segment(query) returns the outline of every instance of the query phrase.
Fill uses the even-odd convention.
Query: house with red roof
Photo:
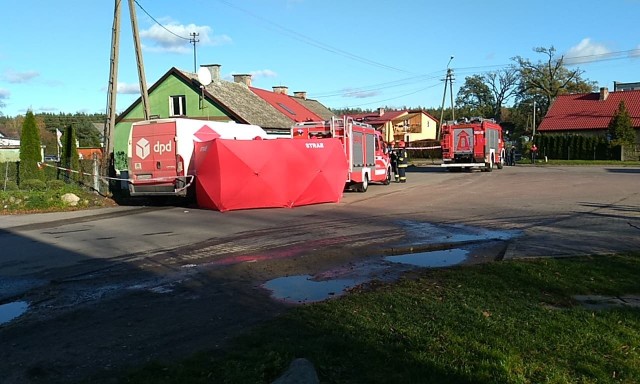
[[[274,86],[272,91],[262,89],[250,86],[249,89],[287,117],[292,120],[292,125],[297,122],[314,121],[323,121],[323,118],[313,112],[295,99],[288,95],[288,87],[284,86]]]
[[[632,125],[636,132],[636,144],[640,144],[640,90],[619,91],[609,92],[607,88],[601,88],[599,92],[561,95],[557,97],[550,107],[546,115],[537,129],[539,133],[554,134],[574,133],[593,135],[606,135],[608,131],[608,125],[618,109],[620,102],[623,101],[632,121]]]
[[[387,111],[383,108],[380,108],[375,112],[356,114],[350,115],[354,120],[370,124],[380,131],[381,131],[385,141],[389,142],[394,140],[397,141],[403,140],[407,143],[422,140],[432,140],[436,138],[436,132],[437,120],[432,116],[426,112],[421,110],[415,111],[404,110],[394,111]]]

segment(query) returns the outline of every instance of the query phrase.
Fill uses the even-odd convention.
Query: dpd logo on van
[[[141,138],[136,144],[136,154],[139,158],[144,160],[150,153],[150,144],[148,140],[144,138]]]
[[[151,146],[149,141],[145,138],[141,138],[136,144],[136,154],[139,158],[143,160],[148,157],[151,151]],[[163,144],[158,141],[153,145],[153,151],[161,156],[165,152],[172,152],[172,143],[170,139],[166,144]]]

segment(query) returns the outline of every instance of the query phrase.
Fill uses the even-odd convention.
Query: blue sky
[[[536,62],[546,58],[532,51],[534,47],[555,47],[559,56],[578,57],[584,78],[613,89],[613,81],[640,82],[640,30],[637,21],[640,10],[640,0],[481,1],[471,0],[430,1],[424,0],[193,0],[137,0],[136,12],[142,43],[146,77],[149,87],[172,67],[194,71],[193,45],[189,41],[190,33],[199,33],[196,54],[197,64],[221,64],[221,75],[230,80],[232,74],[253,74],[253,86],[265,89],[278,85],[288,86],[290,93],[301,90],[331,108],[354,107],[373,109],[380,107],[438,107],[442,104],[444,75],[449,58],[455,75],[454,95],[466,76],[496,70],[512,63],[511,57],[522,56]],[[0,30],[0,113],[13,116],[27,112],[102,113],[106,112],[111,36],[115,1],[109,0],[94,1],[78,0],[4,0],[2,5],[4,17]],[[138,81],[128,3],[123,0],[118,75],[117,112],[123,111],[139,96]]]

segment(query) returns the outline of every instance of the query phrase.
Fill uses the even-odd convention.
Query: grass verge
[[[635,167],[640,166],[640,161],[624,161],[624,162],[616,160],[565,160],[549,159],[546,161],[540,158],[536,160],[536,165],[566,166],[605,166],[628,167]],[[517,163],[519,164],[532,164],[529,158],[524,158]]]
[[[81,210],[115,205],[113,200],[75,186],[65,184],[52,189],[36,190],[18,190],[4,191],[0,190],[0,215],[6,215],[36,213],[68,211]],[[79,197],[77,205],[71,205],[62,201],[62,196],[68,193],[72,193]]]
[[[640,383],[640,308],[614,307],[601,310],[589,310],[574,299],[574,295],[617,295],[640,294],[640,254],[522,261],[510,261],[445,269],[422,270],[410,274],[395,284],[373,283],[341,298],[296,308],[278,319],[234,341],[227,354],[221,355],[203,353],[174,365],[153,364],[128,374],[121,382],[139,383],[269,383],[279,376],[295,357],[305,357],[314,364],[322,383]]]

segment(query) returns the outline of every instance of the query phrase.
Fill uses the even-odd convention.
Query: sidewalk
[[[63,220],[74,219],[92,216],[116,213],[132,210],[141,209],[137,206],[116,206],[112,207],[105,207],[62,212],[39,213],[25,214],[20,214],[0,215],[0,229],[8,229],[28,225],[53,222]]]

